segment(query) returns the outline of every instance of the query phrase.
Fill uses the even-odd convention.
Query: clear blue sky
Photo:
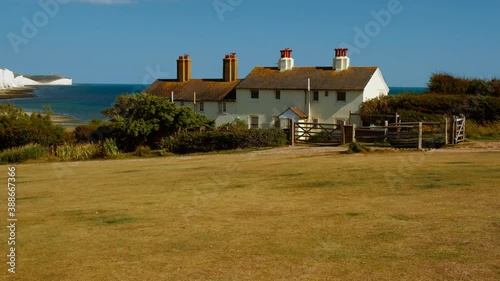
[[[447,72],[461,76],[487,78],[500,77],[500,1],[494,0],[477,1],[455,0],[363,0],[356,1],[318,0],[72,0],[2,0],[0,6],[0,66],[25,74],[41,74],[56,73],[72,77],[75,83],[152,83],[156,77],[171,78],[176,77],[176,60],[179,55],[190,54],[193,61],[193,78],[221,78],[223,55],[236,51],[240,64],[240,77],[246,76],[254,66],[275,66],[279,57],[279,50],[286,47],[292,48],[297,66],[331,66],[335,47],[350,45],[351,66],[380,66],[389,86],[425,86],[432,72]],[[45,10],[40,3],[49,3]]]

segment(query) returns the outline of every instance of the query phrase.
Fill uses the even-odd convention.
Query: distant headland
[[[70,78],[54,74],[48,75],[26,75],[20,74],[4,68],[0,68],[0,89],[14,88],[21,87],[39,85],[72,85],[72,79]]]
[[[20,74],[4,68],[0,68],[0,99],[11,98],[31,97],[35,96],[30,92],[33,90],[33,86],[50,85],[72,85],[72,79],[64,76],[54,74],[48,75],[26,75]]]

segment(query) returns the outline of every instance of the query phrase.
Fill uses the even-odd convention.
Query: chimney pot
[[[236,58],[236,53],[232,53],[225,55],[225,57],[223,60],[223,79],[225,82],[229,82],[234,81],[239,78],[238,77],[238,61]]]
[[[177,62],[177,80],[180,82],[185,82],[190,80],[191,78],[192,69],[191,65],[191,61],[188,54],[186,54],[182,56],[179,56],[179,60]]]

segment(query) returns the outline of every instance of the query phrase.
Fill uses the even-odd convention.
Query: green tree
[[[118,96],[112,107],[101,111],[105,116],[109,117],[115,129],[114,136],[118,141],[122,149],[130,151],[135,149],[138,145],[148,145],[155,148],[157,142],[163,137],[171,135],[184,129],[191,129],[195,127],[202,126],[213,128],[216,122],[208,119],[204,115],[194,113],[193,110],[187,107],[179,107],[167,99],[160,97],[143,93],[138,94],[126,95]]]

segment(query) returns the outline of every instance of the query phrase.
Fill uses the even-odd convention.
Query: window
[[[250,119],[250,128],[253,129],[258,129],[259,127],[259,117],[257,116],[251,116]]]
[[[329,95],[329,91],[325,91],[325,97],[328,97]]]
[[[275,93],[275,99],[278,100],[280,99],[280,90],[276,90]]]
[[[319,91],[314,91],[313,94],[313,100],[315,101],[319,101]]]
[[[346,102],[346,92],[337,92],[337,102]]]
[[[315,118],[311,121],[313,121],[313,128],[318,128],[317,123],[318,125],[319,121],[317,118]]]
[[[181,101],[180,105],[183,106],[185,105],[184,101]]]
[[[199,102],[199,110],[200,112],[204,112],[204,102]]]
[[[280,129],[281,125],[281,119],[277,116],[275,116],[273,117],[274,121],[274,128],[276,129]]]
[[[259,90],[251,90],[251,99],[259,99]]]
[[[219,109],[219,113],[226,113],[226,103],[224,102],[219,102],[218,105]]]
[[[346,125],[346,122],[347,118],[337,118],[336,120],[336,124],[339,125]]]

